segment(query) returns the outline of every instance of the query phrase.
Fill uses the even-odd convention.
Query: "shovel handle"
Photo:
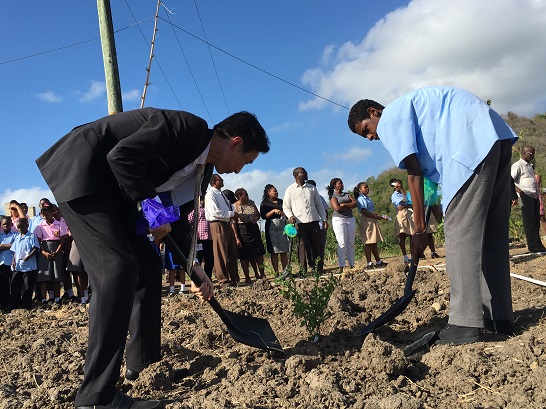
[[[177,264],[183,265],[187,265],[187,259],[178,246],[169,234],[167,234],[161,239],[169,248]],[[221,319],[228,327],[232,327],[233,325],[229,317],[216,299],[213,296],[208,302]],[[199,276],[194,270],[192,265],[190,274],[190,278],[198,287],[204,282]]]
[[[407,296],[412,292],[412,287],[413,283],[416,273],[419,260],[414,261],[412,257],[404,291],[404,295]],[[425,210],[425,225],[428,229],[432,207],[428,205]]]

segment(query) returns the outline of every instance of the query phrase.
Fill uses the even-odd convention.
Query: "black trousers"
[[[204,270],[208,277],[212,279],[212,275],[214,264],[214,259],[212,239],[210,240],[198,240],[197,242],[202,245],[202,250],[197,252],[197,258],[200,263],[204,263]]]
[[[140,371],[150,364],[160,360],[161,294],[161,260],[146,236],[138,236],[135,232],[135,205],[124,200],[120,194],[104,193],[84,197],[59,205],[71,231],[88,274],[93,294],[89,310],[89,338],[84,370],[84,378],[76,396],[76,407],[111,402],[117,391],[116,384],[119,378],[124,349],[126,349],[126,364],[128,369]],[[131,337],[126,341],[128,330]]]
[[[540,238],[540,212],[539,214],[540,206],[538,198],[533,198],[522,192],[520,196],[522,203],[521,209],[524,229],[527,241],[527,246],[530,251],[539,251],[544,248]]]
[[[0,267],[0,308],[9,308],[10,290],[10,281],[12,273],[11,269],[11,265],[7,264],[2,264]],[[11,250],[4,250],[9,252]]]
[[[298,229],[298,260],[304,272],[307,272],[306,258],[311,261],[309,263],[312,268],[317,268],[317,271],[322,272],[324,261],[320,255],[320,229],[318,221],[307,223],[300,223],[297,225]],[[310,257],[306,254],[310,251]]]
[[[30,309],[32,305],[32,299],[35,287],[36,278],[37,274],[37,270],[25,272],[17,271],[12,272],[10,284],[11,293],[10,298],[10,309],[22,307],[26,309]]]

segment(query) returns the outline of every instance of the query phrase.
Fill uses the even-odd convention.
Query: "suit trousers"
[[[199,262],[200,263],[204,263],[204,270],[208,277],[212,279],[212,273],[214,265],[214,259],[213,244],[212,240],[198,240],[197,243],[202,245],[202,250],[198,251],[196,256]]]
[[[76,406],[92,405],[111,401],[117,391],[116,384],[119,379],[124,349],[126,349],[126,364],[128,369],[140,371],[150,364],[160,360],[161,296],[161,260],[147,237],[135,234],[136,204],[126,200],[118,193],[112,192],[85,196],[59,205],[71,231],[88,274],[93,294],[89,309],[89,337],[84,370],[84,378],[76,396]],[[131,337],[126,341],[128,330]]]
[[[219,221],[210,222],[210,229],[212,237],[214,262],[214,271],[219,284],[226,284],[230,282],[239,283],[237,248],[236,238],[230,223]]]
[[[318,220],[307,223],[300,223],[297,225],[298,231],[298,260],[301,266],[303,272],[307,273],[306,257],[308,261],[311,268],[317,268],[317,271],[322,272],[324,261],[320,254],[320,231],[321,231]]]
[[[496,142],[470,179],[461,188],[447,207],[444,222],[446,257],[446,267],[450,280],[450,303],[449,324],[479,328],[484,326],[484,318],[499,320],[513,321],[513,317],[509,263],[509,251],[510,179],[511,141],[505,140]]]
[[[540,250],[544,247],[541,241],[540,234],[540,204],[539,199],[529,196],[522,192],[520,196],[522,204],[521,209],[524,230],[527,242],[527,246],[530,251],[535,251]]]

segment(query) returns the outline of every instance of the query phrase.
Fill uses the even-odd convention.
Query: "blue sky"
[[[350,133],[346,124],[347,108],[361,98],[370,98],[386,104],[410,90],[429,85],[454,85],[469,89],[483,99],[492,99],[495,110],[504,115],[509,111],[528,116],[546,112],[546,46],[546,2],[538,0],[376,1],[277,1],[187,1],[165,0],[160,10],[154,60],[145,106],[187,110],[204,118],[211,126],[236,111],[246,110],[256,114],[270,136],[272,149],[238,175],[225,175],[226,188],[246,187],[252,199],[259,202],[265,183],[276,184],[281,196],[292,181],[292,169],[303,165],[322,190],[332,177],[341,177],[348,188],[395,165],[379,141],[371,143]],[[46,2],[31,0],[22,3],[5,1],[0,5],[2,42],[0,55],[2,134],[4,150],[3,171],[0,180],[0,201],[20,200],[34,207],[42,196],[52,197],[33,161],[54,142],[76,126],[107,115],[107,106],[96,2],[90,0]],[[155,0],[111,0],[124,110],[138,108],[146,77],[156,4]],[[315,97],[311,92],[336,103]]]

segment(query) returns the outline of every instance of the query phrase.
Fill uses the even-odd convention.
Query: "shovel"
[[[227,327],[229,334],[237,341],[249,346],[265,350],[269,350],[284,353],[284,352],[268,321],[264,319],[239,314],[224,310],[216,299],[213,296],[208,302]],[[162,240],[171,250],[176,262],[182,265],[187,265],[187,259],[168,233]],[[202,280],[191,267],[190,279],[198,286],[202,284]]]
[[[404,311],[417,291],[412,289],[413,282],[417,271],[418,260],[415,262],[412,258],[404,290],[404,295],[398,300],[385,312],[361,330],[354,335],[357,336],[363,336],[368,334],[385,324],[391,321]],[[425,213],[425,225],[428,227],[431,211],[431,206],[427,206]]]

